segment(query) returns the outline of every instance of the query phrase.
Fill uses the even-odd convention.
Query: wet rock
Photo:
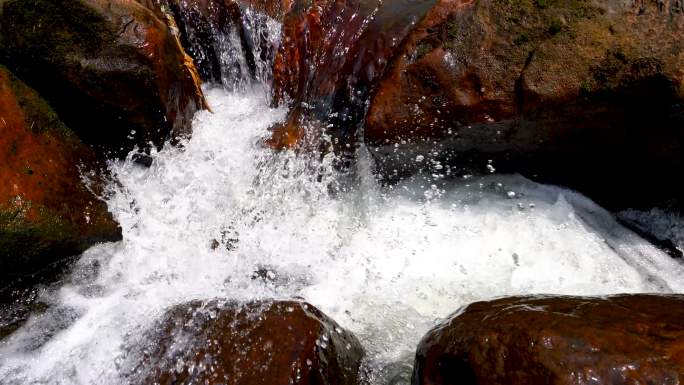
[[[168,5],[174,15],[180,30],[181,39],[189,54],[193,57],[203,80],[218,83],[222,83],[233,88],[239,85],[241,80],[248,78],[254,74],[255,66],[253,51],[243,26],[242,11],[237,2],[230,0],[169,0]]]
[[[357,339],[315,308],[305,303],[289,301],[238,303],[217,301],[205,302],[195,301],[172,309],[165,315],[161,324],[161,334],[154,345],[144,357],[138,369],[145,374],[135,379],[134,383],[178,384],[187,383],[246,385],[251,384],[324,384],[353,385],[357,383],[358,370],[363,352]]]
[[[39,95],[20,81],[4,67],[0,66],[0,178],[0,269],[0,275],[15,275],[36,271],[61,258],[79,253],[98,242],[119,240],[121,236],[120,229],[107,210],[107,206],[90,191],[101,188],[97,180],[100,166],[96,161],[94,152],[86,146],[67,128]],[[81,173],[94,181],[88,188],[81,177]]]
[[[439,149],[441,160],[457,167],[471,161],[484,173],[487,160],[493,160],[498,172],[520,172],[546,182],[566,184],[583,192],[611,207],[622,207],[656,202],[682,196],[682,181],[672,176],[682,174],[682,137],[684,130],[684,52],[684,15],[679,1],[641,2],[574,0],[465,0],[453,1],[441,0],[410,34],[374,93],[367,116],[364,137],[383,167],[390,170],[406,167],[405,173],[414,172],[417,165],[404,162],[401,154],[412,153],[405,158],[414,158],[426,145]],[[668,189],[654,188],[667,180]]]
[[[345,148],[354,144],[374,85],[384,72],[390,59],[404,38],[436,1],[432,0],[407,1],[395,0],[382,2],[374,0],[319,0],[308,3],[296,2],[284,17],[282,43],[275,59],[273,75],[273,91],[275,104],[288,104],[292,110],[286,122],[274,128],[274,134],[269,144],[275,148],[310,147],[321,146],[321,138],[328,137],[322,145]]]
[[[487,384],[676,384],[681,383],[684,369],[684,295],[621,295],[602,298],[580,297],[512,297],[472,304],[432,330],[422,340],[417,351],[413,379],[414,385]]]
[[[72,128],[84,142],[98,146],[114,155],[126,154],[135,144],[146,149],[151,141],[158,147],[167,139],[173,139],[189,134],[191,119],[195,111],[206,106],[192,60],[185,54],[179,41],[173,30],[173,22],[151,1],[138,0],[10,0],[2,3],[2,15],[0,19],[0,53],[7,66],[44,96],[68,126]]]

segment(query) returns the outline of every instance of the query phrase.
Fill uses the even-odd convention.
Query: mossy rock
[[[121,236],[120,229],[109,213],[105,204],[92,193],[82,180],[81,172],[96,175],[101,167],[93,151],[85,145],[69,130],[45,101],[4,67],[0,65],[0,122],[3,134],[0,138],[0,178],[4,181],[0,186],[0,274],[5,275],[23,274],[38,270],[48,264],[64,257],[80,253],[97,242],[118,240]],[[94,183],[92,189],[101,188]]]
[[[5,64],[31,86],[41,92],[68,125],[86,142],[115,155],[126,154],[133,146],[148,147],[150,142],[158,146],[171,138],[189,133],[191,119],[195,111],[205,105],[193,66],[159,9],[151,9],[136,1],[120,0],[6,0],[2,6],[0,21],[0,53]]]
[[[442,147],[462,161],[473,154],[478,159],[492,160],[502,172],[519,172],[541,181],[566,185],[579,190],[611,208],[652,205],[684,196],[682,153],[684,124],[684,13],[671,3],[576,0],[475,0],[471,2],[441,1],[414,30],[377,87],[367,115],[364,138],[372,147],[407,142],[442,141]],[[669,188],[661,189],[649,187],[665,182]]]

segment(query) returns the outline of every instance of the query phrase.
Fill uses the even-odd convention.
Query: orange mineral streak
[[[275,150],[294,149],[299,148],[305,135],[305,129],[297,119],[288,119],[287,121],[276,125],[270,129],[273,131],[271,137],[266,140],[265,143],[268,147]]]
[[[62,197],[73,195],[69,184],[54,182],[62,180],[79,180],[77,165],[62,152],[66,146],[63,140],[47,132],[36,133],[42,127],[35,127],[36,122],[28,121],[25,116],[15,94],[9,85],[8,73],[0,71],[0,115],[3,135],[0,136],[0,155],[3,165],[0,169],[0,201],[0,207],[6,206],[10,202],[14,202],[17,207],[26,207],[26,218],[37,216],[35,207],[29,208],[30,202],[39,202],[43,205],[56,208],[60,206]]]

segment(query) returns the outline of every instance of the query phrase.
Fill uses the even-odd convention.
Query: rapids
[[[228,298],[242,300],[261,298],[300,298],[312,303],[358,336],[367,351],[366,375],[370,384],[403,384],[408,382],[413,352],[419,339],[436,321],[472,301],[514,294],[545,293],[587,295],[632,292],[684,292],[684,266],[616,222],[613,215],[576,192],[554,186],[540,185],[516,175],[492,175],[480,178],[450,178],[445,175],[420,174],[395,186],[381,186],[374,178],[367,148],[359,149],[353,177],[338,175],[331,154],[320,159],[287,152],[274,152],[261,145],[270,125],[285,118],[286,110],[270,108],[263,89],[234,92],[218,87],[205,89],[213,112],[200,112],[195,116],[193,137],[177,147],[168,146],[152,155],[152,166],[144,169],[130,158],[109,164],[116,181],[110,184],[106,200],[123,230],[122,242],[98,245],[85,252],[58,287],[42,295],[49,309],[32,317],[23,327],[0,343],[0,384],[122,384],[130,367],[129,353],[140,345],[143,335],[170,306],[194,299]]]

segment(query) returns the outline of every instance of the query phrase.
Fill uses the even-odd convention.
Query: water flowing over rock
[[[0,254],[0,275],[13,275],[35,271],[60,258],[80,253],[97,242],[120,240],[121,231],[107,210],[106,204],[91,193],[81,179],[80,171],[95,177],[97,165],[93,151],[83,144],[59,119],[46,103],[36,92],[25,85],[4,67],[0,66],[0,158]]]
[[[2,3],[0,52],[3,60],[21,78],[40,92],[50,103],[64,121],[87,143],[99,146],[115,155],[126,154],[135,145],[146,148],[151,141],[158,147],[166,140],[188,135],[193,112],[206,106],[192,60],[184,52],[172,27],[172,21],[156,5],[134,0],[11,0]]]
[[[409,161],[420,154],[433,159],[461,168],[471,161],[477,170],[486,172],[487,161],[492,160],[498,172],[522,172],[539,180],[571,186],[612,207],[648,204],[682,196],[682,160],[682,137],[684,133],[684,14],[680,1],[644,2],[573,0],[497,0],[455,1],[443,0],[436,5],[406,39],[372,98],[363,135],[384,170],[408,173],[423,165]],[[668,181],[668,189],[651,187]]]
[[[373,85],[383,75],[388,62],[403,39],[430,8],[435,0],[406,1],[396,0],[382,2],[373,0],[319,0],[311,3],[295,3],[289,13],[284,17],[282,44],[275,58],[273,80],[273,91],[275,104],[288,103],[292,110],[286,122],[276,127],[269,143],[275,148],[331,146],[344,149],[356,141]]]
[[[239,5],[235,1],[229,0],[199,0],[191,1],[183,0],[181,1],[169,1],[168,5],[177,20],[180,29],[182,41],[188,52],[194,59],[203,80],[218,83],[222,83],[234,87],[244,78],[248,78],[253,75],[255,64],[252,50],[245,35],[242,22],[242,12]]]
[[[161,337],[144,359],[140,369],[150,368],[151,372],[140,383],[170,384],[187,383],[244,385],[259,384],[357,385],[358,372],[363,351],[357,339],[311,305],[302,302],[288,301],[237,303],[214,301],[206,302],[196,301],[172,309],[165,315],[161,325]]]
[[[490,384],[526,385],[543,384],[681,384],[684,368],[684,295],[621,295],[601,298],[583,297],[512,297],[486,302],[473,303],[428,333],[421,342],[416,355],[413,385]]]

